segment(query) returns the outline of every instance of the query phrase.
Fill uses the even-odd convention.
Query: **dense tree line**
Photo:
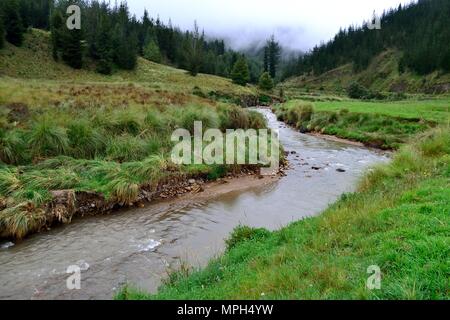
[[[194,76],[200,73],[212,74],[232,78],[234,82],[244,85],[249,82],[257,84],[265,70],[271,79],[264,78],[266,83],[278,76],[281,48],[272,35],[265,47],[257,50],[254,54],[242,54],[227,48],[223,40],[207,38],[195,22],[192,31],[183,31],[173,26],[171,21],[164,23],[159,18],[153,19],[147,10],[140,19],[130,13],[126,1],[113,4],[102,0],[3,0],[0,9],[0,29],[0,47],[2,46],[3,34],[7,41],[17,46],[22,44],[24,32],[31,27],[47,30],[51,32],[52,55],[55,60],[60,60],[72,67],[78,69],[88,62],[94,61],[98,73],[111,74],[116,69],[132,70],[136,67],[137,57],[141,56],[151,61],[170,65],[187,70]],[[68,30],[66,22],[72,13],[68,14],[67,9],[72,3],[81,7],[81,29]]]
[[[86,58],[95,61],[98,73],[111,74],[115,68],[130,70],[135,68],[139,55],[158,63],[163,63],[186,69],[193,75],[200,73],[214,74],[226,77],[231,77],[234,66],[240,57],[239,53],[227,49],[223,40],[207,38],[195,23],[193,31],[183,31],[173,26],[171,22],[165,23],[158,18],[153,19],[146,10],[141,20],[130,14],[126,1],[111,6],[107,1],[91,0],[2,0],[0,8],[0,19],[5,23],[0,23],[0,46],[5,35],[7,41],[17,46],[22,45],[23,35],[29,27],[39,28],[51,31],[53,54],[55,60],[60,59],[74,68],[81,68]],[[78,4],[81,8],[81,30],[69,30],[66,26],[66,21],[69,15],[65,11],[70,4]],[[259,74],[250,79],[256,82]]]
[[[450,0],[420,0],[407,6],[401,6],[383,13],[381,17],[381,29],[370,30],[366,22],[361,28],[352,26],[345,30],[341,30],[330,42],[317,46],[309,53],[300,57],[296,61],[292,61],[286,69],[283,76],[286,77],[308,73],[320,74],[347,63],[353,63],[355,71],[364,70],[368,65],[372,58],[388,48],[397,48],[404,54],[399,64],[399,71],[403,72],[408,69],[422,75],[438,70],[450,71]]]

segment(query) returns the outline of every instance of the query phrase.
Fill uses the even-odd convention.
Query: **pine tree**
[[[119,68],[126,70],[132,70],[136,67],[137,63],[137,38],[136,34],[127,35],[126,31],[115,31],[114,33],[115,39],[113,40],[114,46],[114,61]],[[122,28],[118,25],[115,30],[119,30]]]
[[[264,72],[260,77],[258,85],[261,90],[270,91],[273,89],[274,85],[273,81],[269,73],[268,72]]]
[[[51,32],[52,52],[53,58],[56,62],[58,59],[58,54],[59,52],[62,48],[62,41],[61,37],[63,24],[63,18],[59,10],[55,10],[51,18]]]
[[[281,48],[278,42],[275,41],[275,38],[276,37],[272,36],[267,45],[268,50],[269,74],[274,80],[277,74],[277,68],[280,61],[281,52]]]
[[[450,48],[448,48],[446,52],[443,53],[441,60],[440,66],[444,71],[449,72],[450,72]]]
[[[263,63],[264,67],[262,68],[264,68],[264,72],[269,72],[269,50],[268,46],[265,46],[264,49],[264,59]]]
[[[106,21],[106,16],[100,23],[100,27],[99,34],[97,38],[97,45],[98,61],[96,71],[102,74],[108,75],[112,73],[113,61],[113,57],[112,38],[109,30],[109,25]]]
[[[150,40],[144,49],[143,56],[148,60],[158,63],[160,63],[162,59],[161,53],[159,48],[155,40]]]
[[[0,9],[0,49],[4,47],[4,34],[5,34],[4,30],[4,26],[3,22],[2,13]]]
[[[186,62],[186,66],[189,72],[192,76],[196,76],[199,72],[201,68],[202,64],[203,54],[203,39],[200,35],[197,23],[195,22],[194,26],[194,30],[191,37],[189,33],[186,35],[187,39]]]
[[[250,78],[248,64],[245,58],[246,57],[240,57],[234,65],[231,73],[231,77],[234,83],[237,84],[244,86],[247,84]]]
[[[6,2],[4,5],[4,18],[6,34],[6,40],[16,46],[21,46],[23,41],[23,36],[24,30],[22,25],[22,21],[19,12],[19,6],[17,0],[6,0]]]
[[[64,62],[70,66],[75,69],[81,69],[82,65],[83,52],[82,51],[82,34],[81,30],[76,29],[72,30],[66,29],[68,28],[63,28],[64,32],[62,38],[62,58]]]

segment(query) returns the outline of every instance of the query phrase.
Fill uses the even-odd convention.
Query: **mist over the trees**
[[[152,0],[129,0],[130,11],[140,18],[145,8],[154,16],[159,15],[162,21],[171,21],[182,29],[192,29],[194,20],[206,31],[207,35],[227,39],[227,44],[238,50],[264,46],[268,37],[273,33],[285,49],[306,51],[323,41],[328,41],[338,32],[341,27],[345,28],[352,24],[361,25],[362,21],[370,19],[374,10],[379,14],[390,8],[396,7],[400,4],[410,3],[412,0],[346,0],[342,1],[328,0],[318,0],[314,1],[306,0],[280,0],[276,2],[265,0],[248,0],[244,1],[230,0],[225,3],[218,0],[168,0],[164,1]]]

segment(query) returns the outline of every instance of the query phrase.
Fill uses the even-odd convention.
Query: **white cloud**
[[[322,41],[326,41],[333,37],[340,27],[346,27],[352,24],[360,24],[371,17],[374,10],[378,13],[382,13],[385,9],[396,7],[401,3],[408,3],[412,0],[279,0],[275,1],[265,0],[128,0],[131,11],[141,18],[145,7],[149,11],[150,15],[155,17],[159,14],[163,22],[172,19],[173,24],[185,29],[191,29],[195,19],[208,34],[229,38],[234,46],[238,47],[267,38],[273,32],[284,45],[294,49],[307,50]]]

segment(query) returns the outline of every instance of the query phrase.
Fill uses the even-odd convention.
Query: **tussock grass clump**
[[[249,110],[249,127],[255,129],[262,129],[267,128],[267,121],[264,116],[260,113],[256,111],[251,110],[250,112]]]
[[[233,106],[230,107],[226,106],[219,107],[219,111],[220,127],[222,131],[229,129],[246,129],[250,127],[250,120],[249,118],[250,114],[241,108]]]
[[[114,161],[123,162],[135,161],[140,160],[147,156],[148,152],[146,141],[138,137],[133,136],[128,134],[124,134],[124,135],[112,137],[108,142],[106,149],[107,158]]]
[[[136,183],[131,182],[125,177],[121,177],[119,176],[113,180],[108,184],[108,188],[110,188],[112,197],[121,205],[130,204],[134,202],[137,198],[139,194],[140,186]]]
[[[123,169],[128,172],[134,177],[138,177],[142,181],[149,181],[161,175],[163,171],[168,168],[168,162],[162,153],[158,155],[154,155],[150,156],[142,161],[138,162],[125,163],[123,166]]]
[[[22,164],[26,161],[28,156],[26,150],[27,150],[27,146],[22,132],[18,130],[12,130],[8,131],[0,128],[0,162],[13,165]]]
[[[18,174],[17,169],[5,168],[0,168],[0,195],[6,197],[10,196],[13,192],[21,188],[21,182],[18,178]]]
[[[33,206],[28,203],[22,203],[20,204],[6,209],[0,212],[0,234],[9,237],[13,237],[17,239],[21,239],[25,237],[29,232],[36,231],[40,230],[45,225],[46,221],[45,212],[42,210],[36,210]]]
[[[270,235],[269,231],[265,229],[258,229],[252,228],[245,226],[237,226],[234,230],[228,239],[226,240],[227,250],[230,250],[246,241],[257,240],[261,240]]]
[[[289,124],[295,126],[299,123],[305,122],[310,120],[313,113],[313,108],[312,104],[306,103],[299,103],[292,107],[288,110],[286,115],[285,118],[288,123]]]
[[[194,122],[201,121],[203,125],[203,129],[214,128],[219,128],[219,120],[216,112],[208,108],[201,106],[189,106],[189,107],[178,109],[176,110],[174,115],[177,120],[178,118],[178,126],[181,128],[186,129],[193,134],[194,132]]]
[[[68,137],[71,151],[71,155],[77,158],[87,159],[91,159],[104,154],[105,152],[107,140],[104,134],[103,134],[86,121],[78,121],[73,123],[69,124],[67,132]]]
[[[29,143],[32,150],[33,156],[39,158],[51,156],[64,155],[68,153],[69,149],[69,141],[65,129],[59,126],[53,121],[44,117],[33,125],[29,134],[28,144]]]
[[[113,116],[115,117],[112,128],[113,132],[119,133],[128,133],[135,136],[141,132],[141,122],[138,114],[127,110],[122,111],[118,112]]]
[[[153,133],[159,133],[163,132],[168,129],[168,125],[165,120],[163,116],[159,111],[155,110],[151,110],[147,112],[147,113],[144,120],[144,123],[147,129],[148,129]]]

